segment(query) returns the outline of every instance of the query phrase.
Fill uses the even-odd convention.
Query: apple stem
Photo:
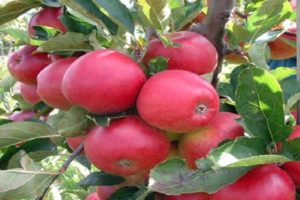
[[[71,163],[80,153],[83,149],[84,147],[84,143],[83,141],[69,157],[63,165],[59,170],[59,173],[53,177],[53,178],[49,184],[45,189],[43,193],[40,197],[37,198],[37,200],[43,200],[43,199],[47,193],[50,187],[53,183],[61,174],[65,172]]]
[[[211,83],[216,88],[218,84],[219,80],[218,81],[218,76],[222,69],[223,59],[225,54],[227,50],[226,46],[224,42],[225,26],[229,19],[235,4],[235,0],[211,0],[208,6],[208,13],[205,19],[202,23],[198,23],[192,26],[190,30],[201,34],[208,38],[212,42],[216,48],[218,53],[218,64],[216,69],[214,72],[213,77]]]

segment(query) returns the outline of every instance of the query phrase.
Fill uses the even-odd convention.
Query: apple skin
[[[41,100],[41,99],[37,93],[37,86],[33,85],[29,85],[21,83],[20,86],[20,93],[23,98],[26,102],[34,105],[35,104],[40,102]]]
[[[37,76],[41,70],[51,63],[49,56],[45,53],[36,53],[34,52],[37,48],[38,47],[27,45],[17,51],[10,56],[8,62],[8,69],[12,76],[19,81],[26,84],[36,85],[37,81],[36,80]]]
[[[169,132],[178,133],[184,133],[194,131],[207,124],[215,117],[219,109],[219,97],[215,89],[204,79],[193,73],[182,70],[167,70],[158,73],[151,77],[145,84],[142,89],[138,98],[137,105],[138,112],[145,121],[151,125]]]
[[[167,195],[162,199],[165,200],[210,200],[209,198],[209,194],[200,192],[198,193],[185,194],[179,195]]]
[[[96,189],[98,196],[100,200],[106,200],[115,192],[119,189],[119,186],[115,185],[113,186],[97,186]]]
[[[67,70],[71,65],[77,58],[73,57],[68,57],[70,58],[66,58],[58,60],[54,62],[49,65],[38,74],[37,79],[37,92],[38,94],[45,103],[52,107],[59,108],[59,109],[68,110],[72,105],[65,97],[63,94],[62,89],[62,82],[64,75]]]
[[[33,27],[36,26],[46,26],[55,28],[63,32],[66,32],[67,30],[65,26],[63,24],[59,19],[59,18],[63,13],[63,8],[46,7],[41,10],[32,17],[29,22],[28,29],[29,35],[30,37],[34,37],[36,32]]]
[[[282,165],[282,168],[290,175],[294,182],[297,188],[299,188],[300,186],[300,161],[290,161],[292,162],[288,162]],[[290,136],[289,136],[288,140],[292,140],[300,137],[300,125],[298,125],[294,127],[294,130]]]
[[[203,36],[197,33],[188,31],[183,31],[179,32],[176,32],[168,36],[172,39],[173,43],[180,44],[180,47],[166,47],[160,40],[156,39],[150,41],[148,46],[146,54],[142,62],[147,66],[149,61],[155,57],[162,56],[168,59],[168,69],[178,69],[193,72],[200,75],[212,72],[216,68],[218,60],[218,55],[216,49],[213,44],[209,43],[211,42]]]
[[[66,72],[62,84],[63,93],[68,100],[73,103],[81,106],[90,112],[100,114],[106,114],[122,112],[134,106],[139,92],[146,80],[146,78],[140,66],[129,57],[122,54],[116,51],[110,50],[98,50],[86,54],[77,59]]]
[[[90,194],[84,199],[87,200],[103,200],[99,198],[96,192]]]
[[[232,184],[226,186],[214,194],[211,195],[210,200],[268,200],[266,199],[275,200],[296,200],[296,195],[295,186],[292,180],[287,173],[275,165],[271,164],[272,165],[267,165],[259,166],[252,170]]]
[[[281,36],[277,38],[273,41],[268,43],[269,46],[271,51],[271,58],[275,60],[281,60],[290,58],[296,56],[297,51],[296,47],[294,47],[283,40],[297,41],[296,33],[297,31],[296,23],[292,22],[293,23],[288,23],[288,25],[284,25],[284,26],[288,26],[287,31],[287,32],[282,34]]]
[[[196,160],[206,156],[212,148],[218,147],[216,146],[226,139],[235,139],[235,138],[243,135],[244,131],[242,127],[234,120],[240,117],[238,115],[233,113],[225,112],[219,112],[216,116],[211,122],[211,123],[206,126],[195,132],[185,134],[180,138],[179,143],[179,153],[186,161],[188,166],[193,169],[196,169]]]
[[[166,136],[158,130],[148,125],[139,118],[135,116],[127,116],[127,117],[115,120],[107,127],[100,127],[98,126],[90,131],[86,140],[85,146],[84,146],[86,155],[93,165],[106,172],[123,176],[142,173],[150,170],[157,164],[167,158],[170,150],[170,143]]]
[[[69,147],[74,151],[78,148],[81,143],[86,139],[87,135],[85,134],[83,135],[82,135],[74,137],[67,137],[66,140]],[[81,152],[81,154],[85,154],[84,149]]]

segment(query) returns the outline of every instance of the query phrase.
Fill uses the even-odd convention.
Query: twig
[[[208,38],[212,42],[216,48],[219,56],[218,59],[218,64],[216,69],[213,75],[212,84],[216,88],[218,84],[218,76],[222,69],[222,65],[224,56],[226,52],[226,47],[224,43],[224,32],[225,34],[224,28],[230,17],[232,9],[233,9],[235,4],[235,0],[211,0],[209,6],[207,15],[203,23],[196,24],[191,27],[191,31],[193,31],[201,34]]]
[[[59,170],[59,173],[53,177],[53,178],[50,183],[45,189],[43,193],[40,197],[37,198],[37,200],[43,200],[43,199],[47,193],[50,187],[53,183],[61,174],[65,172],[71,163],[82,150],[83,150],[84,146],[84,142],[82,142],[71,155]]]

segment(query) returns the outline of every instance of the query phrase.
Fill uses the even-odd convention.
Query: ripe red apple
[[[85,152],[87,157],[91,162],[94,165],[98,168],[109,173],[120,175],[129,175],[146,172],[165,159],[168,155],[170,148],[170,143],[166,136],[158,130],[148,125],[139,118],[135,116],[129,116],[124,118],[114,120],[108,127],[97,127],[91,130],[88,134],[85,145]]]
[[[36,89],[37,91],[37,87],[34,85],[29,85],[21,83],[20,86],[20,91],[21,95],[25,101],[31,104],[35,104],[41,101],[40,97],[38,95]]]
[[[288,174],[275,165],[262,165],[264,166],[259,166],[252,170],[232,184],[226,186],[211,196],[210,200],[274,200],[296,200],[296,195],[295,186],[292,180]]]
[[[66,140],[70,148],[74,151],[75,151],[82,142],[86,139],[87,135],[85,134],[83,135],[82,135],[74,137],[67,137]],[[82,150],[81,154],[85,154],[84,150]]]
[[[182,70],[165,70],[167,71],[160,72],[151,77],[145,84],[142,89],[138,98],[137,104],[137,108],[140,115],[146,122],[154,126],[170,132],[178,133],[182,133],[194,131],[207,124],[215,117],[219,109],[219,98],[215,89],[204,79],[193,73]]]
[[[11,55],[8,61],[8,69],[12,76],[19,81],[26,84],[31,84],[35,85],[36,83],[36,78],[40,71],[50,64],[51,62],[48,56],[48,54],[44,53],[37,53],[33,52],[37,49],[37,47],[28,45],[26,45]]]
[[[44,102],[52,107],[59,108],[59,109],[68,110],[72,105],[65,97],[63,94],[62,89],[62,82],[64,75],[66,71],[77,58],[71,57],[62,59],[55,61],[40,72],[37,78],[37,92],[38,94]],[[79,82],[81,81],[76,81]]]
[[[199,192],[199,193],[184,194],[180,195],[167,195],[162,199],[165,200],[209,200],[209,195],[206,193]]]
[[[130,58],[116,51],[110,50],[98,50],[86,54],[77,59],[66,72],[62,84],[63,93],[68,100],[73,103],[81,106],[90,112],[94,113],[103,114],[115,113],[124,111],[134,106],[139,92],[146,79],[145,75],[139,65]]]
[[[21,121],[22,121],[33,118],[36,114],[35,112],[31,111],[17,111],[19,112],[15,112],[8,118],[11,120],[16,122]]]
[[[239,115],[227,112],[219,112],[216,116],[211,122],[211,123],[197,131],[191,133],[185,134],[180,138],[179,143],[179,153],[186,161],[188,166],[196,170],[196,165],[195,161],[207,155],[211,149],[217,147],[220,143],[226,139],[233,139],[239,136],[242,136],[244,132],[243,128],[234,120],[240,117]]]
[[[101,200],[106,200],[115,192],[119,189],[119,186],[113,185],[115,186],[97,186],[96,190],[99,198]]]
[[[293,179],[296,186],[297,187],[299,188],[300,186],[300,161],[290,161],[292,162],[288,162],[283,165],[282,166],[282,167],[292,178]],[[288,140],[292,140],[300,137],[300,125],[298,125],[294,127],[294,131],[292,133],[289,137]]]
[[[99,198],[96,192],[90,194],[84,199],[87,200],[103,200]]]
[[[59,19],[59,18],[63,13],[63,8],[46,7],[41,10],[32,17],[29,22],[28,29],[29,35],[30,37],[34,37],[36,32],[33,27],[36,26],[46,26],[55,28],[63,32],[66,32],[67,30],[66,28]]]
[[[143,60],[143,64],[147,65],[150,60],[158,56],[162,56],[168,59],[168,69],[178,69],[190,71],[200,75],[212,72],[216,68],[218,59],[218,55],[214,45],[210,43],[210,41],[203,36],[197,33],[188,31],[182,31],[180,32],[176,32],[170,35],[168,35],[174,43],[181,45],[178,47],[169,47],[165,46],[160,40],[156,39],[150,41],[147,50],[146,54]]]
[[[268,43],[269,46],[271,51],[271,58],[277,60],[281,60],[290,58],[296,56],[297,51],[296,47],[289,44],[288,42],[295,42],[297,39],[296,34],[297,30],[296,23],[292,22],[286,21],[284,25],[283,25],[286,29],[287,27],[287,32],[286,32],[279,37],[277,38],[273,41]]]

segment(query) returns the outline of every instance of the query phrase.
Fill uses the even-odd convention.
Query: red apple
[[[74,137],[67,137],[66,140],[70,148],[74,151],[78,148],[81,143],[86,139],[87,135],[85,134],[86,135],[82,135]],[[81,154],[85,154],[83,149],[81,153]]]
[[[141,173],[148,171],[167,157],[170,149],[170,143],[166,136],[158,130],[146,124],[139,118],[135,116],[127,116],[129,117],[114,120],[108,127],[97,127],[91,130],[88,134],[85,145],[85,152],[87,157],[91,162],[94,165],[98,168],[109,173],[120,175],[129,175]]]
[[[137,103],[137,108],[140,115],[146,122],[154,126],[170,132],[178,133],[182,133],[194,131],[207,124],[214,118],[218,111],[219,107],[219,98],[215,89],[204,79],[193,73],[182,70],[168,70],[166,71],[160,72],[151,77],[145,84],[140,93]]]
[[[13,77],[19,81],[26,84],[31,84],[35,85],[37,76],[41,70],[51,63],[50,58],[49,60],[48,54],[44,53],[38,53],[34,52],[37,48],[38,47],[27,45],[22,48],[16,52],[11,55],[8,61],[8,69]]]
[[[87,200],[103,200],[99,198],[96,192],[90,194],[84,199]]]
[[[290,161],[292,162],[288,162],[283,165],[282,166],[282,167],[292,178],[293,179],[296,186],[297,187],[299,188],[300,186],[300,161]],[[298,125],[294,127],[294,131],[292,133],[289,137],[288,140],[292,140],[300,137],[300,125]]]
[[[292,22],[286,21],[284,25],[283,25],[287,30],[287,32],[283,34],[279,37],[273,41],[268,43],[269,46],[271,51],[271,58],[277,60],[281,60],[290,58],[296,56],[297,51],[296,47],[289,44],[288,42],[295,42],[297,39],[296,33],[297,31],[296,23]]]
[[[156,39],[150,41],[147,50],[146,54],[143,60],[143,64],[147,65],[150,60],[158,56],[162,56],[168,59],[168,69],[178,69],[190,71],[196,73],[200,75],[212,72],[216,68],[218,60],[218,55],[214,45],[210,43],[208,39],[198,33],[186,31],[180,31],[167,36],[170,37],[173,43],[181,45],[178,47],[169,47],[165,46],[160,40]]]
[[[96,190],[99,198],[101,200],[106,200],[115,192],[119,189],[119,186],[97,186]]]
[[[240,117],[239,115],[227,112],[219,112],[209,125],[206,126],[195,132],[185,134],[180,138],[179,143],[179,153],[186,161],[188,166],[196,170],[196,165],[195,161],[207,155],[211,149],[217,147],[220,143],[226,139],[233,139],[239,136],[242,136],[244,132],[243,128],[234,120]]]
[[[37,92],[38,94],[45,103],[52,107],[59,108],[59,109],[68,110],[72,105],[65,97],[63,94],[62,89],[62,82],[64,75],[66,71],[70,66],[77,58],[71,57],[67,58],[61,59],[51,64],[40,72],[37,78]]]
[[[36,89],[37,91],[37,87],[34,85],[29,85],[21,83],[20,86],[20,91],[21,95],[25,101],[31,104],[35,104],[41,101],[40,97],[38,95]]]
[[[68,100],[73,103],[81,106],[90,112],[94,113],[103,114],[115,113],[124,111],[134,106],[137,97],[141,88],[145,82],[146,78],[142,70],[137,63],[130,58],[116,51],[110,50],[98,50],[86,54],[77,59],[66,72],[62,84],[63,93]]]
[[[199,192],[199,193],[186,194],[178,195],[171,195],[167,196],[167,195],[162,199],[165,200],[209,200],[209,195],[207,193],[203,193]]]
[[[63,32],[66,32],[67,30],[65,26],[62,23],[59,18],[63,13],[63,8],[46,7],[41,10],[32,17],[29,22],[28,29],[29,35],[30,37],[34,37],[36,32],[33,27],[36,26],[46,26],[50,27],[55,28]]]
[[[211,196],[210,200],[296,200],[296,195],[295,186],[292,180],[288,174],[275,165],[262,165],[264,166],[259,166],[252,170],[232,184],[226,186]]]

